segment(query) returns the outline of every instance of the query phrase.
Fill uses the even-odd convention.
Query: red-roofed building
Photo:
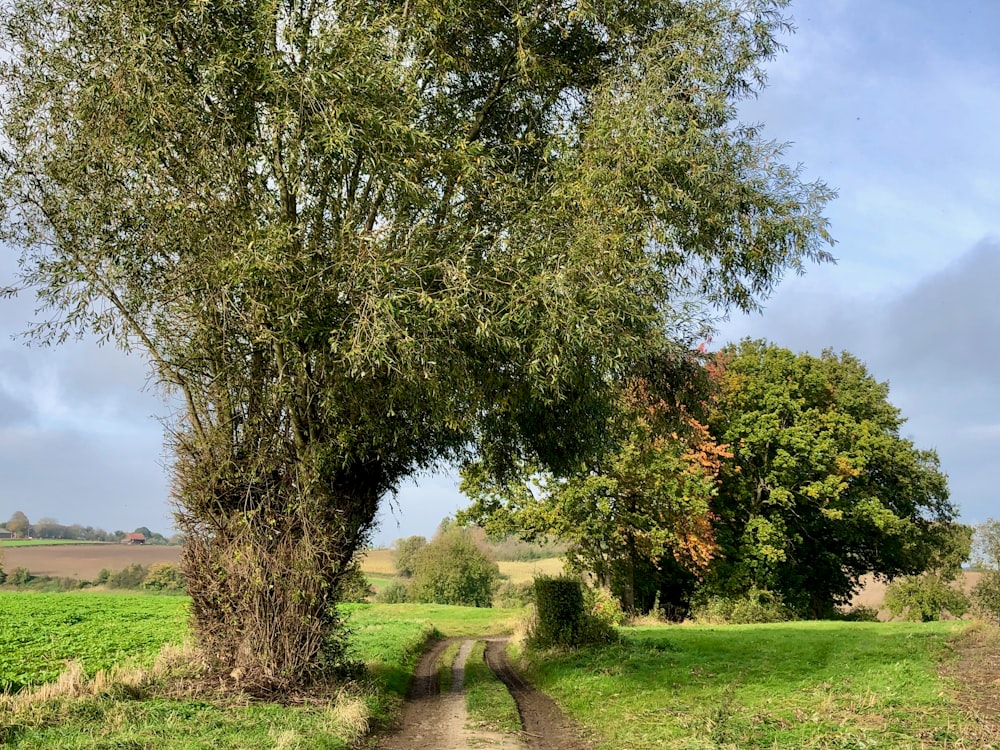
[[[130,545],[135,544],[144,544],[146,540],[145,536],[141,533],[127,533],[124,538],[123,542]]]

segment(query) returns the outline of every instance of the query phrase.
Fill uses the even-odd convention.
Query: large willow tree
[[[600,438],[594,418],[635,355],[684,330],[696,306],[752,308],[787,269],[825,257],[824,185],[807,185],[781,161],[781,149],[735,119],[735,105],[762,84],[761,64],[775,53],[784,26],[781,0],[386,0],[0,0],[0,186],[5,241],[21,250],[22,280],[51,312],[33,333],[50,340],[85,330],[144,353],[182,408],[169,433],[176,459],[174,489],[197,635],[220,670],[252,689],[279,689],[316,678],[326,666],[338,580],[371,529],[379,500],[412,472],[474,451],[497,470],[518,457],[556,468],[589,451]]]

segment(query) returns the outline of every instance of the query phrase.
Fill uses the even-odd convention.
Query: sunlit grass
[[[962,743],[960,712],[949,696],[947,681],[938,675],[938,661],[947,642],[964,625],[952,623],[931,624],[813,622],[770,625],[711,627],[651,627],[626,629],[622,644],[570,654],[548,653],[531,657],[530,675],[540,689],[553,695],[570,714],[603,738],[602,749],[657,748],[684,750],[699,748],[858,748],[889,749],[934,747],[971,748],[979,745]]]

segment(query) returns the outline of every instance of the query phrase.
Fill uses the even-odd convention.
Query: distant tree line
[[[65,525],[50,517],[44,517],[33,524],[23,511],[16,511],[7,522],[0,523],[0,527],[12,532],[15,538],[29,538],[53,540],[72,540],[94,542],[123,542],[128,532],[117,530],[110,532],[100,528],[78,524]],[[175,535],[168,538],[157,532],[151,531],[148,527],[142,526],[130,532],[143,534],[146,543],[156,545],[177,544],[181,541],[179,536]]]

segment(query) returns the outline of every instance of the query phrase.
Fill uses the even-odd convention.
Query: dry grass
[[[150,667],[144,667],[132,664],[116,664],[108,670],[100,670],[91,677],[87,677],[82,663],[78,660],[69,660],[65,669],[55,681],[13,694],[0,694],[0,709],[18,714],[37,706],[54,700],[87,697],[98,697],[110,694],[122,688],[132,692],[146,690],[171,678],[183,676],[192,677],[203,672],[203,665],[197,651],[190,645],[165,644]]]
[[[397,574],[394,555],[394,550],[384,548],[366,551],[361,559],[361,568],[363,572],[372,574],[393,575]]]
[[[508,577],[513,584],[531,582],[537,575],[558,576],[563,572],[564,562],[562,558],[547,558],[533,561],[502,561],[498,563],[502,575]]]
[[[513,583],[522,583],[529,582],[538,575],[556,576],[562,574],[564,562],[561,558],[547,558],[533,561],[502,561],[498,562],[501,574],[507,577]],[[396,575],[394,552],[390,549],[376,549],[367,551],[361,561],[361,568],[367,574]]]

